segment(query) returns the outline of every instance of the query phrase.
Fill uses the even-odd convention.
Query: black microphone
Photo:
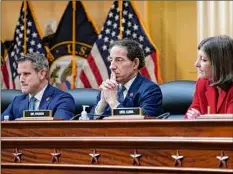
[[[168,112],[164,113],[156,117],[158,119],[166,119],[171,115],[169,114],[171,113]]]
[[[109,117],[111,115],[101,115],[89,113],[88,114],[89,119],[91,115],[92,117],[93,115],[93,120],[97,119],[101,119],[105,117]],[[78,120],[81,115],[81,114],[82,113],[78,114],[69,119],[70,120]]]
[[[78,114],[69,119],[70,120],[78,120],[78,119],[81,115],[82,114]]]

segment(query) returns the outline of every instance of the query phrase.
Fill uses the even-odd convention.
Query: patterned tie
[[[122,104],[124,101],[124,96],[123,92],[127,89],[125,88],[127,87],[123,86],[119,88],[118,89],[118,101]]]
[[[35,110],[35,106],[37,99],[33,96],[32,96],[29,102],[29,110]]]

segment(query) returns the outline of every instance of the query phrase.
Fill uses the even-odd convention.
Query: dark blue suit
[[[50,85],[48,85],[45,90],[43,95],[39,106],[39,110],[52,110],[53,112],[53,116],[56,118],[61,118],[67,120],[73,117],[74,116],[75,108],[75,103],[73,98],[70,94],[60,90]],[[9,115],[9,120],[14,120],[23,116],[23,112],[24,110],[28,110],[29,102],[29,95],[27,94],[22,94],[24,95],[16,96],[13,101],[4,112],[1,117],[2,121],[5,115]]]
[[[160,87],[156,84],[142,75],[138,74],[127,93],[123,103],[119,105],[118,104],[118,108],[132,107],[141,107],[142,109],[143,115],[150,116],[158,116],[163,112],[162,107],[162,95]],[[111,115],[111,109],[108,105],[103,115]],[[95,103],[98,103],[100,99],[100,93],[97,98],[97,102]],[[94,113],[96,105],[92,108],[92,113]]]

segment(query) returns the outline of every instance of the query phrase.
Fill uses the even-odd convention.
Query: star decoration
[[[219,167],[223,167],[222,166],[226,168],[227,168],[227,161],[229,158],[229,156],[225,156],[223,151],[221,151],[221,156],[216,156],[216,157],[219,161]]]
[[[134,150],[134,153],[129,155],[133,158],[133,165],[140,165],[140,158],[142,155],[137,153],[137,150]]]
[[[14,162],[21,162],[21,158],[23,154],[24,153],[20,153],[16,147],[15,152],[14,154],[13,152],[14,158]]]
[[[181,167],[182,165],[182,158],[183,160],[184,156],[179,155],[179,152],[178,149],[176,155],[171,155],[172,158],[175,159],[175,166],[177,166]]]
[[[92,158],[91,163],[93,164],[94,163],[98,163],[98,159],[100,156],[100,154],[96,153],[96,150],[93,150],[93,153],[89,153],[89,154]]]
[[[59,162],[59,158],[61,155],[61,153],[58,153],[56,149],[55,148],[54,153],[51,153],[52,157],[52,162],[54,163],[55,162]]]

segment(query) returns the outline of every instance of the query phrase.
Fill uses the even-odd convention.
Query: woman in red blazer
[[[193,100],[191,105],[186,113],[185,118],[190,119],[195,119],[201,115],[209,113],[212,114],[233,114],[233,40],[228,36],[217,36],[215,37],[209,37],[205,39],[199,44],[198,49],[198,57],[195,64],[198,70],[199,78],[196,83],[196,87]]]

